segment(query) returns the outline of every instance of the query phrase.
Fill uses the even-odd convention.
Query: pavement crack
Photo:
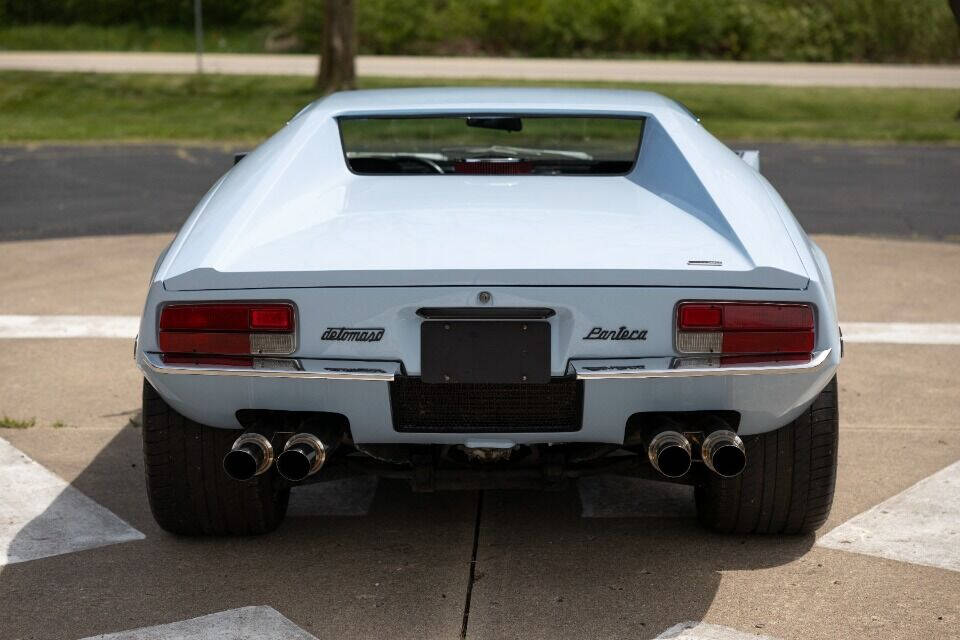
[[[481,489],[478,493],[472,549],[469,567],[469,572],[468,583],[466,591],[464,608],[460,634],[460,639],[465,639],[467,635],[473,587],[478,577],[476,570],[477,556],[481,522],[484,493]]]

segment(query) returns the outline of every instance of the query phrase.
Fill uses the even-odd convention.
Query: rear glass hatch
[[[340,116],[338,120],[345,158],[350,170],[358,174],[379,175],[625,175],[633,169],[640,147],[644,125],[644,117],[579,115],[495,114],[405,115]]]

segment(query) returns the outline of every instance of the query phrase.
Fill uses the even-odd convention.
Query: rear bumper
[[[716,377],[739,376],[756,376],[807,373],[815,372],[823,368],[829,361],[832,349],[828,348],[813,354],[809,361],[788,363],[780,362],[761,362],[729,366],[721,366],[719,359],[703,358],[678,358],[674,357],[609,360],[572,360],[569,366],[576,374],[578,379],[591,380],[615,380],[667,378]]]
[[[353,438],[357,443],[404,443],[471,444],[481,440],[486,446],[554,442],[589,442],[622,443],[627,419],[636,412],[665,411],[729,410],[741,413],[740,433],[745,435],[773,430],[790,422],[811,402],[833,376],[841,355],[830,348],[815,353],[809,362],[755,364],[727,367],[684,361],[671,357],[622,360],[571,360],[566,371],[584,382],[582,427],[577,431],[525,433],[402,433],[395,429],[389,384],[402,372],[401,363],[299,359],[281,363],[264,361],[258,368],[202,367],[165,364],[158,354],[139,352],[137,362],[146,377],[171,406],[193,420],[216,427],[239,428],[235,413],[242,409],[265,409],[295,411],[322,411],[340,413],[348,418]]]
[[[399,363],[391,362],[344,361],[295,358],[254,358],[256,367],[206,366],[199,366],[165,363],[160,355],[155,353],[141,353],[137,366],[146,374],[151,373],[166,375],[214,376],[225,378],[237,377],[256,378],[282,378],[310,380],[392,381],[399,370]]]
[[[673,357],[606,360],[571,360],[567,371],[582,380],[619,379],[677,378],[715,376],[771,375],[815,372],[826,365],[833,349],[828,348],[813,354],[809,361],[797,363],[765,362],[746,365],[724,366],[707,362],[705,358],[677,358]],[[220,366],[196,366],[164,363],[160,355],[155,353],[143,353],[140,362],[141,369],[161,374],[184,375],[209,375],[227,377],[246,377],[375,381],[393,381],[401,368],[398,362],[350,362],[296,358],[260,358],[255,368]],[[281,362],[288,366],[275,366]]]

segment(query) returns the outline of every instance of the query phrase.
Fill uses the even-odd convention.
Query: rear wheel
[[[166,403],[148,382],[143,383],[143,448],[148,498],[154,518],[163,529],[180,535],[247,535],[265,533],[274,530],[285,517],[290,490],[273,473],[266,473],[246,482],[231,480],[222,469],[222,459],[238,435],[237,431],[210,427],[195,422],[179,414]]]
[[[723,478],[712,474],[695,489],[698,518],[703,525],[720,533],[779,533],[796,534],[813,532],[823,524],[830,512],[834,494],[837,466],[838,424],[837,384],[835,376],[805,412],[790,424],[772,432],[743,437],[748,462],[742,474],[733,478]]]

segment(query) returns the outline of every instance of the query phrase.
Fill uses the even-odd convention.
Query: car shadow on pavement
[[[144,539],[0,566],[0,638],[33,638],[75,640],[104,633],[172,622],[249,605],[269,605],[318,637],[457,637],[460,629],[474,531],[476,494],[413,495],[402,484],[381,482],[367,517],[292,517],[271,535],[243,538],[178,538],[159,529],[150,515],[142,473],[140,428],[117,416],[118,432],[70,484],[144,534]],[[64,507],[59,497],[44,512],[21,529],[8,547],[15,550],[33,545]],[[32,444],[22,451],[36,460],[50,459]],[[50,448],[69,445],[47,442]]]
[[[583,518],[577,490],[549,493],[519,491],[412,493],[403,482],[380,481],[367,516],[301,516],[288,518],[275,533],[251,538],[180,538],[159,530],[148,511],[140,457],[140,429],[128,422],[73,481],[72,485],[146,535],[143,539],[0,566],[0,630],[3,637],[75,640],[102,633],[172,622],[249,605],[269,605],[318,638],[381,637],[397,638],[460,637],[468,602],[467,637],[652,637],[678,622],[701,619],[714,600],[723,572],[760,569],[790,562],[809,550],[814,536],[795,538],[719,536],[702,531],[691,517]],[[60,506],[55,503],[17,534],[33,541]]]

